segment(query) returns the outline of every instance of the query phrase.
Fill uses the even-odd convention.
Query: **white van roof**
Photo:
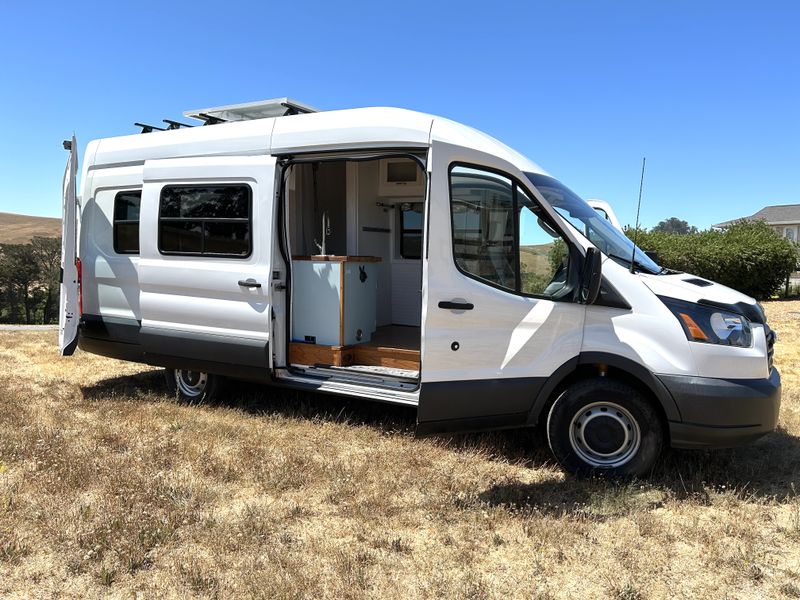
[[[397,149],[426,149],[434,140],[469,148],[507,160],[522,170],[544,173],[542,169],[525,157],[492,137],[468,126],[441,117],[399,108],[374,107],[329,111],[228,122],[211,125],[100,139],[89,143],[85,168],[133,165],[152,159],[193,156],[277,154],[296,154],[328,151],[388,148]]]

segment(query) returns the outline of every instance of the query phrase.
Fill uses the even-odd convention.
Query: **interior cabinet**
[[[300,256],[292,259],[292,326],[291,335],[292,347],[304,344],[315,344],[319,346],[346,346],[369,342],[376,329],[377,275],[377,264],[382,260],[378,257],[362,256]]]

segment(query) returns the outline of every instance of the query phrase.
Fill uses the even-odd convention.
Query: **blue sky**
[[[60,184],[66,155],[60,141],[75,133],[82,149],[90,139],[135,132],[133,121],[157,123],[163,118],[178,118],[184,110],[288,95],[323,109],[379,105],[400,106],[446,116],[483,130],[524,153],[584,197],[598,197],[613,203],[623,223],[633,223],[642,156],[648,157],[641,220],[647,227],[674,215],[700,227],[752,213],[767,204],[800,203],[800,3],[764,3],[679,1],[663,2],[413,2],[399,2],[101,2],[3,2],[4,30],[0,40],[2,63],[0,174],[4,183],[0,211],[59,216]]]

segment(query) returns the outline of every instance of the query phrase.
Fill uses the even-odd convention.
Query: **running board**
[[[356,384],[386,389],[395,390],[412,391],[418,387],[418,380],[404,377],[387,377],[373,374],[363,373],[355,374],[351,372],[344,372],[340,369],[336,369],[322,366],[306,367],[292,366],[292,370],[301,373],[306,376],[321,378],[337,382]]]

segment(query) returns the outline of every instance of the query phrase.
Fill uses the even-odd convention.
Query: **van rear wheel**
[[[203,372],[184,369],[166,369],[165,374],[167,386],[171,394],[180,400],[192,404],[198,404],[212,401],[216,397],[220,384],[220,376]]]
[[[564,469],[575,474],[620,477],[642,476],[650,472],[662,449],[664,441],[664,432],[656,410],[646,397],[633,387],[606,377],[600,377],[574,383],[561,393],[550,410],[547,421],[548,442],[555,457]]]

